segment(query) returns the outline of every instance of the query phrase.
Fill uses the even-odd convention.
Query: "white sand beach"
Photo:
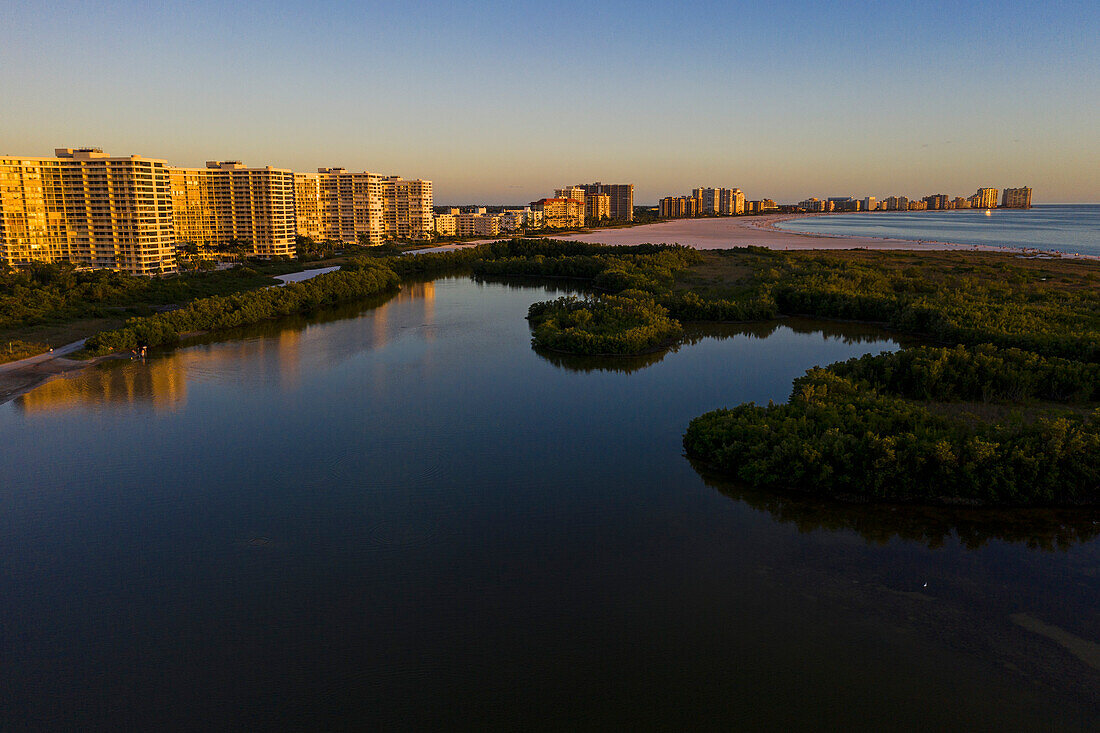
[[[699,249],[722,249],[746,246],[755,246],[779,250],[814,250],[837,249],[915,250],[1021,251],[1014,248],[884,238],[818,235],[785,231],[775,228],[777,222],[813,215],[799,214],[795,215],[764,215],[760,216],[681,219],[638,226],[553,235],[554,239],[568,239],[612,245],[633,245],[645,243],[664,244],[680,244]],[[486,239],[475,242],[447,245],[416,251],[421,252],[441,252],[497,240]]]

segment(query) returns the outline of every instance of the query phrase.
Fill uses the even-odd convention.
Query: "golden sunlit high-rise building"
[[[662,218],[689,218],[698,216],[699,212],[699,200],[693,196],[688,196],[674,197],[670,196],[660,200],[659,205],[659,213]]]
[[[320,204],[320,183],[318,174],[302,173],[294,172],[296,231],[298,235],[316,240],[322,239]]]
[[[311,234],[308,211],[299,214],[298,233],[316,238],[350,243],[359,242],[376,245],[388,239],[430,239],[434,233],[432,182],[418,179],[405,180],[397,176],[385,176],[368,172],[351,172],[343,168],[319,168],[316,177],[318,234]],[[296,188],[312,193],[312,179],[309,174],[297,174]]]
[[[738,188],[731,189],[719,189],[719,193],[718,214],[725,216],[741,215],[745,213],[745,197],[742,191]]]
[[[997,188],[979,188],[976,193],[972,198],[973,208],[994,208],[997,206],[998,192]]]
[[[366,243],[374,245],[383,243],[386,230],[384,215],[384,176],[367,172],[351,172],[344,168],[318,168],[320,238],[326,240],[354,243],[363,238]]]
[[[607,194],[588,194],[585,199],[585,206],[586,218],[593,222],[597,222],[607,219],[611,219],[610,206],[610,196]]]
[[[236,243],[244,245],[253,255],[264,257],[280,256],[291,257],[295,256],[295,237],[297,230],[295,207],[295,180],[293,171],[271,167],[247,168],[239,161],[208,161],[205,168],[170,168],[173,217],[177,240],[181,243],[188,242],[203,246],[220,247]]]
[[[430,239],[434,231],[432,182],[420,179],[406,180],[395,175],[383,179],[383,184],[385,232],[388,238],[405,239]]]
[[[0,260],[13,266],[38,262],[70,262],[81,266],[118,269],[132,274],[151,275],[175,271],[175,242],[167,161],[136,156],[112,157],[95,148],[56,148],[54,158],[0,156]]]

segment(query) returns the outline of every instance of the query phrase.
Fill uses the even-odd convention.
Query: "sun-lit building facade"
[[[393,239],[430,239],[434,230],[432,182],[420,179],[406,180],[396,176],[390,176],[383,180],[383,211],[386,237]]]
[[[745,197],[743,193],[739,188],[727,189],[719,189],[718,214],[725,216],[741,215],[745,213]]]
[[[583,227],[585,219],[584,202],[580,200],[569,198],[556,197],[542,199],[531,204],[532,209],[542,212],[544,225],[548,227],[557,228]]]
[[[239,161],[208,161],[205,168],[170,168],[174,226],[179,243],[188,242],[207,247],[244,246],[252,255],[260,257],[294,257],[297,228],[294,173],[289,170],[270,167],[248,169]]]
[[[354,243],[362,240],[371,245],[381,244],[385,240],[386,230],[383,195],[385,178],[381,175],[367,172],[351,172],[343,167],[317,168],[319,196],[318,204],[320,227],[319,239],[349,243]]]
[[[612,218],[610,212],[610,197],[606,194],[592,194],[585,197],[585,209],[586,219],[593,222],[598,222],[606,219],[608,220]]]
[[[974,203],[973,208],[996,208],[998,200],[998,190],[995,188],[979,188],[976,193],[971,199]]]
[[[297,235],[317,240],[323,239],[321,225],[320,200],[320,182],[318,174],[294,172],[294,181],[296,230]]]
[[[484,213],[461,213],[454,216],[456,224],[456,231],[459,236],[496,236],[500,233],[501,216]]]
[[[118,269],[136,275],[151,275],[173,272],[176,267],[169,174],[166,161],[139,156],[113,157],[96,148],[56,148],[54,158],[0,156],[0,261],[15,266],[39,262],[68,262],[85,267]]]
[[[660,200],[659,205],[659,210],[661,218],[689,218],[698,216],[699,199],[692,197],[684,196],[678,197],[673,197],[669,196]]]

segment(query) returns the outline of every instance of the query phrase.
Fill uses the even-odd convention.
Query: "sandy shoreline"
[[[812,234],[782,230],[775,227],[780,222],[823,215],[824,214],[781,214],[741,217],[711,217],[695,219],[680,219],[624,228],[552,235],[555,239],[573,240],[611,245],[664,244],[680,244],[703,250],[750,246],[756,246],[777,250],[853,250],[960,251],[998,252],[1018,255],[1080,259],[1100,259],[1089,255],[1055,253],[1004,246],[963,244],[947,242],[862,236]],[[422,250],[418,252],[443,252],[498,240],[487,239],[467,243],[447,245]]]
[[[37,387],[43,383],[56,376],[83,369],[100,360],[94,359],[85,361],[68,359],[66,355],[82,347],[86,340],[82,339],[50,352],[16,361],[0,364],[0,404],[4,404]]]

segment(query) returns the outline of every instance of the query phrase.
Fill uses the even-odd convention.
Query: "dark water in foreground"
[[[991,210],[988,216],[981,210],[893,212],[872,212],[811,217],[780,222],[777,227],[785,230],[832,235],[866,236],[999,246],[1100,256],[1100,205],[1092,204],[1040,205],[1028,210],[1004,209]]]
[[[1082,730],[1100,725],[1100,567],[1099,526],[1086,513],[988,512],[840,506],[748,492],[701,474],[681,454],[680,437],[689,419],[713,407],[787,397],[791,380],[809,366],[898,346],[876,329],[796,321],[749,328],[711,327],[674,353],[629,362],[547,359],[531,351],[524,313],[547,289],[444,280],[411,289],[375,310],[349,309],[309,322],[270,324],[222,341],[154,354],[147,363],[115,362],[46,385],[0,409],[0,729],[299,728],[611,727]]]

